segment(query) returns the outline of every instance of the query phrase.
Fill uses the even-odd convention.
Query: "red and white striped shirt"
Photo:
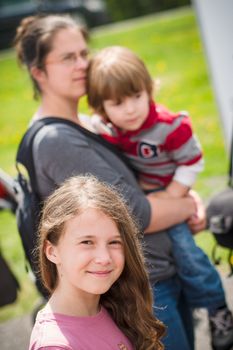
[[[100,134],[102,137],[122,150],[130,161],[133,168],[138,172],[139,178],[142,182],[158,186],[167,186],[171,180],[175,180],[189,187],[193,185],[197,174],[203,169],[203,160],[201,147],[195,135],[193,135],[190,119],[186,112],[171,113],[166,107],[151,102],[148,116],[141,128],[135,131],[123,131],[114,126],[109,133]]]

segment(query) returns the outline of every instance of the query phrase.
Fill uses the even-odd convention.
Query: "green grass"
[[[205,200],[225,185],[228,161],[224,146],[223,136],[216,106],[208,75],[206,63],[195,17],[192,9],[187,8],[158,15],[153,15],[143,18],[104,27],[92,32],[91,47],[95,50],[110,45],[125,45],[136,51],[146,63],[153,77],[160,80],[160,88],[155,93],[155,97],[158,102],[166,104],[171,110],[188,110],[192,118],[194,130],[198,135],[204,150],[206,165],[205,170],[199,177],[196,188]],[[0,93],[1,104],[0,121],[0,167],[15,176],[14,160],[18,143],[38,103],[33,101],[30,81],[26,73],[18,67],[14,52],[10,50],[0,54],[0,74],[1,78]],[[16,227],[15,218],[9,213],[1,213],[0,245],[7,259],[18,278],[22,287],[18,301],[12,305],[0,309],[0,321],[29,312],[38,298],[34,285],[25,271],[24,262],[24,257]],[[197,243],[210,255],[213,244],[213,237],[207,232],[197,235]],[[83,112],[87,111],[86,102],[84,98],[80,106]],[[226,260],[227,250],[221,249],[218,253]]]

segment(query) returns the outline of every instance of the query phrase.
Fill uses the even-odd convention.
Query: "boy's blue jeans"
[[[217,271],[210,261],[206,254],[197,246],[187,224],[183,223],[173,226],[168,230],[169,236],[172,242],[173,252],[177,266],[178,274],[182,282],[182,288],[189,306],[196,308],[197,307],[202,307],[206,308],[210,311],[222,306],[226,303],[225,299],[225,295],[220,277]]]
[[[166,325],[167,329],[166,335],[162,340],[166,350],[194,350],[194,335],[192,314],[192,310],[188,305],[182,291],[182,283],[179,277],[177,275],[166,280],[156,283],[153,287],[154,305],[153,309],[154,315]]]
[[[178,274],[166,280],[158,282],[153,286],[154,302],[154,315],[167,326],[167,333],[163,340],[166,350],[194,350],[194,335],[192,313],[193,308],[206,307],[208,311],[215,310],[225,304],[225,295],[220,277],[218,273],[204,252],[197,246],[189,229],[187,224],[183,223],[172,227],[168,230],[173,246],[173,253],[177,266]]]

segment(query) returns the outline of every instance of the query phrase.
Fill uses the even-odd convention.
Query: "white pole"
[[[208,63],[217,103],[219,108],[225,139],[225,143],[229,152],[232,137],[233,125],[233,0],[192,0],[193,2],[199,24],[201,34],[206,53]]]

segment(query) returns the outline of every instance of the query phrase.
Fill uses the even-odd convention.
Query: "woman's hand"
[[[192,233],[195,234],[206,229],[207,224],[206,213],[204,205],[199,195],[195,191],[191,190],[189,192],[189,196],[194,200],[196,207],[196,214],[191,216],[189,220],[187,222]]]

